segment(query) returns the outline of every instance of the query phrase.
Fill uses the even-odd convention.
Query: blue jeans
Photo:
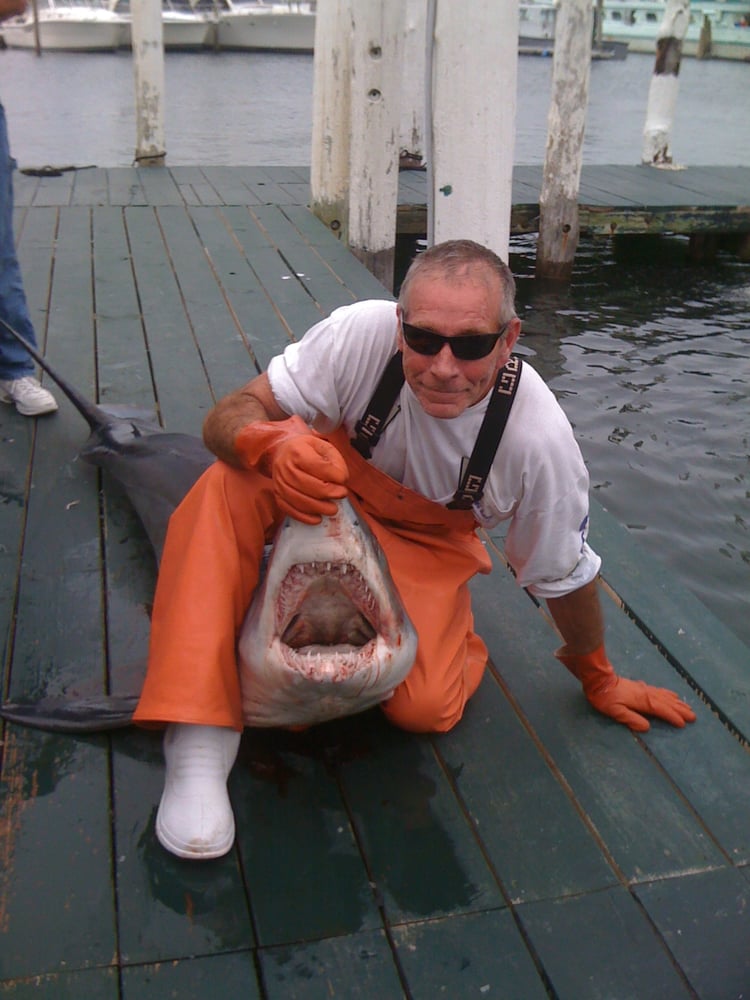
[[[6,117],[4,109],[0,103],[0,317],[37,347],[33,326],[30,318],[19,265],[15,249],[13,226],[13,198],[12,175],[16,165],[10,154]],[[34,373],[34,365],[28,353],[0,324],[0,380],[16,379]]]

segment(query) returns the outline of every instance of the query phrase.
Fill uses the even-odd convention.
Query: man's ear
[[[510,320],[505,336],[505,343],[508,354],[510,354],[519,338],[522,330],[522,325],[521,321],[517,316]]]

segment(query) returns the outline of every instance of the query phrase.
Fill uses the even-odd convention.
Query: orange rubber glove
[[[618,676],[608,658],[603,644],[591,653],[575,655],[566,652],[564,646],[554,654],[581,683],[586,697],[597,710],[638,732],[647,732],[651,726],[642,713],[650,714],[681,728],[688,722],[695,722],[696,716],[692,709],[673,692],[667,689],[651,686],[642,681],[634,681]]]
[[[348,495],[345,485],[348,478],[348,469],[342,456],[334,446],[311,430],[300,417],[296,415],[281,421],[261,421],[248,424],[239,431],[234,442],[235,452],[246,467],[257,469],[271,478],[278,506],[283,512],[304,523],[318,524],[322,516],[334,516],[336,512],[336,501]]]

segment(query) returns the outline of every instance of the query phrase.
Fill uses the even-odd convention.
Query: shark
[[[418,638],[398,593],[381,546],[349,498],[338,501],[336,514],[310,526],[287,516],[264,553],[262,575],[239,633],[237,645],[245,724],[258,727],[305,726],[364,711],[388,698],[409,672],[416,656]],[[169,518],[188,491],[216,459],[197,436],[164,431],[152,415],[128,406],[100,406],[89,401],[13,328],[0,319],[4,329],[21,342],[88,423],[90,432],[78,455],[118,482],[138,515],[157,558],[161,559]],[[43,698],[35,702],[1,704],[0,717],[13,723],[54,732],[93,733],[130,726],[147,664],[127,667],[133,690],[125,695],[94,694],[77,697]]]

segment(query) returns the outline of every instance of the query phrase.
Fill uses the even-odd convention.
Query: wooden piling
[[[401,0],[383,0],[376,4],[352,4],[352,40],[350,114],[349,245],[352,251],[389,290],[393,288],[397,211],[400,101],[400,56],[404,14]]]
[[[136,141],[135,162],[141,166],[163,166],[165,161],[164,98],[165,86],[162,11],[160,0],[131,0],[132,28],[132,51],[135,91],[136,117]]]
[[[431,182],[428,197],[428,234],[435,242],[462,237],[475,239],[507,259],[509,239],[515,125],[518,46],[518,0],[467,0],[463,3],[437,3],[432,60]]]
[[[425,85],[426,7],[424,0],[406,0],[402,53],[399,149],[402,159],[418,166],[422,162],[425,150]]]
[[[657,49],[655,63],[649,91],[647,113],[643,134],[642,163],[658,167],[670,167],[673,163],[669,142],[679,86],[678,80],[683,42],[690,19],[689,0],[667,0],[665,12],[657,36]]]
[[[593,10],[590,0],[560,0],[556,21],[551,100],[548,118],[548,132],[540,204],[540,218],[535,270],[536,277],[561,281],[570,279],[579,237],[578,201],[591,60]]]
[[[351,65],[351,0],[318,0],[316,18],[314,58],[313,113],[311,148],[311,209],[346,246],[349,240],[350,107]]]

